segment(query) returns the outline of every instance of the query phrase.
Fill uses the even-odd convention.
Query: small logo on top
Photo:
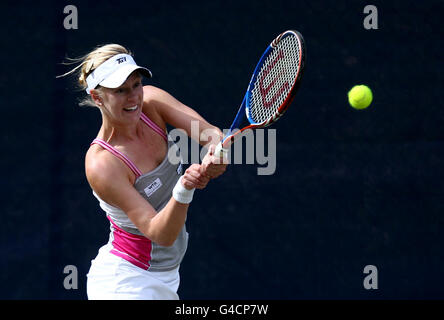
[[[160,178],[158,178],[155,180],[149,185],[144,189],[144,191],[147,197],[149,197],[162,186],[162,182],[161,182]]]

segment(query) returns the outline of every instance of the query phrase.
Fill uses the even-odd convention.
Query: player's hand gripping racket
[[[289,107],[298,89],[303,74],[305,55],[305,50],[304,41],[302,35],[296,31],[290,30],[284,32],[274,39],[265,51],[259,61],[254,71],[242,103],[229,131],[222,140],[216,147],[215,154],[224,157],[228,151],[229,146],[234,142],[235,138],[248,129],[261,128],[266,127],[279,119]]]

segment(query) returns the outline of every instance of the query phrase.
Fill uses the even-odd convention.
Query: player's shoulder
[[[127,170],[122,162],[122,161],[100,146],[96,144],[91,145],[85,156],[85,169],[86,175],[88,180],[92,186],[105,185],[112,183],[116,181],[116,179],[121,179],[127,177]]]
[[[160,99],[164,96],[169,94],[164,90],[155,86],[151,85],[145,85],[143,88],[144,97],[144,101],[150,101],[154,99]]]
[[[165,90],[151,85],[147,85],[143,87],[143,91],[144,95],[143,100],[145,104],[153,104],[157,106],[158,107],[164,107],[176,102],[175,99],[172,94],[171,94]]]
[[[169,104],[169,94],[165,91],[157,87],[151,85],[143,86],[144,94],[142,112],[158,125],[159,127],[164,128],[166,127],[165,120],[163,116],[165,108],[168,108]]]

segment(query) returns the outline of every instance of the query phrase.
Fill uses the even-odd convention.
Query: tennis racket
[[[289,30],[282,33],[272,41],[263,54],[255,68],[242,103],[234,120],[228,132],[216,147],[215,154],[224,157],[227,153],[230,146],[241,133],[246,130],[266,127],[277,121],[289,107],[299,87],[303,72],[305,60],[305,47],[302,35],[298,32],[293,30]]]

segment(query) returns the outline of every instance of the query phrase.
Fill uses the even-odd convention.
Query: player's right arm
[[[88,152],[85,163],[86,175],[89,183],[92,188],[103,201],[124,211],[137,228],[148,238],[159,245],[166,246],[172,245],[177,238],[185,222],[187,211],[190,204],[184,204],[177,201],[172,197],[165,207],[161,211],[157,212],[139,193],[133,186],[134,175],[121,161],[106,151],[101,151],[93,153]],[[188,168],[183,177],[185,187],[189,188],[193,187],[202,188],[206,186],[207,181],[200,180],[196,179],[198,167],[193,166]]]

